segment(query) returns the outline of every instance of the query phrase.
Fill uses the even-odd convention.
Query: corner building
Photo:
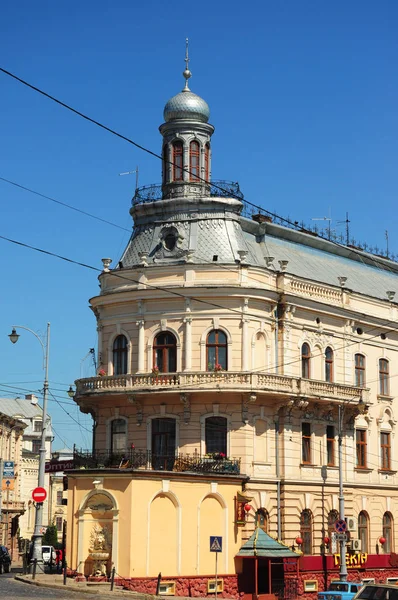
[[[397,320],[398,264],[276,223],[260,214],[243,218],[244,198],[237,183],[211,180],[212,165],[210,112],[207,103],[189,89],[190,70],[184,70],[185,88],[166,103],[162,126],[162,184],[137,188],[130,211],[134,224],[132,237],[115,269],[106,258],[100,280],[100,293],[90,301],[98,326],[99,363],[98,377],[77,380],[75,399],[81,410],[94,416],[93,449],[75,452],[75,469],[69,472],[68,513],[68,565],[87,576],[115,568],[116,574],[130,580],[131,590],[155,592],[157,574],[162,572],[161,592],[179,595],[214,596],[215,555],[209,549],[209,536],[222,536],[223,551],[218,555],[218,590],[225,597],[269,593],[282,597],[313,597],[338,575],[338,547],[333,525],[339,517],[339,473],[343,479],[345,508],[351,535],[348,558],[348,579],[398,577],[395,551],[398,511],[396,444]],[[258,529],[281,541],[280,552],[291,556],[272,563],[266,555],[253,561],[239,551]],[[95,552],[95,532],[102,528],[102,566]],[[342,470],[338,468],[339,432],[342,440]]]

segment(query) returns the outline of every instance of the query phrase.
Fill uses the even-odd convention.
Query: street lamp
[[[339,481],[339,520],[345,520],[345,504],[343,486],[343,442],[342,438],[343,428],[343,420],[345,405],[347,404],[338,404],[338,459]],[[339,543],[340,547],[340,564],[339,575],[340,581],[347,581],[347,574],[348,576],[346,561],[346,534],[341,534]],[[361,396],[357,405],[359,412],[362,413],[366,410],[366,406]]]
[[[46,451],[45,444],[46,440],[48,387],[48,373],[49,353],[50,331],[50,323],[47,323],[46,337],[44,342],[38,334],[32,330],[24,326],[13,326],[11,334],[9,334],[10,341],[15,344],[20,336],[15,329],[23,329],[32,333],[41,344],[43,352],[43,366],[45,373],[43,389],[43,409],[42,416],[41,439],[39,454],[38,487],[44,487],[45,473],[45,455]],[[33,546],[32,558],[43,572],[44,571],[42,555],[42,540],[43,506],[43,502],[36,502],[35,509],[36,509],[34,531],[32,538]]]

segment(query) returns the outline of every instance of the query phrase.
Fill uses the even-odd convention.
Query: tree
[[[43,536],[43,541],[42,543],[46,545],[51,545],[55,547],[56,547],[58,542],[58,538],[57,529],[55,525],[54,524],[48,526]]]

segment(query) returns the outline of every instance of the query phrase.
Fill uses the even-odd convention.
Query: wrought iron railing
[[[210,197],[217,197],[228,198],[231,197],[243,201],[244,196],[239,187],[239,183],[222,180],[214,180],[209,184],[202,184],[208,189],[210,189]],[[153,184],[145,186],[136,189],[132,202],[133,205],[161,200],[163,197],[162,184]],[[192,182],[200,185],[201,182]]]
[[[74,450],[74,468],[98,469],[103,468],[166,471],[204,473],[212,473],[236,475],[240,474],[240,459],[206,457],[202,457],[198,454],[170,454],[162,455],[143,450],[142,451],[130,449],[122,452]]]

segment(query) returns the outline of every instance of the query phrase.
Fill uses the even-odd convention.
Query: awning
[[[298,558],[301,556],[301,552],[292,551],[288,546],[273,538],[262,530],[261,528],[256,528],[256,530],[246,543],[242,546],[236,556],[241,557],[258,557],[281,558]]]

